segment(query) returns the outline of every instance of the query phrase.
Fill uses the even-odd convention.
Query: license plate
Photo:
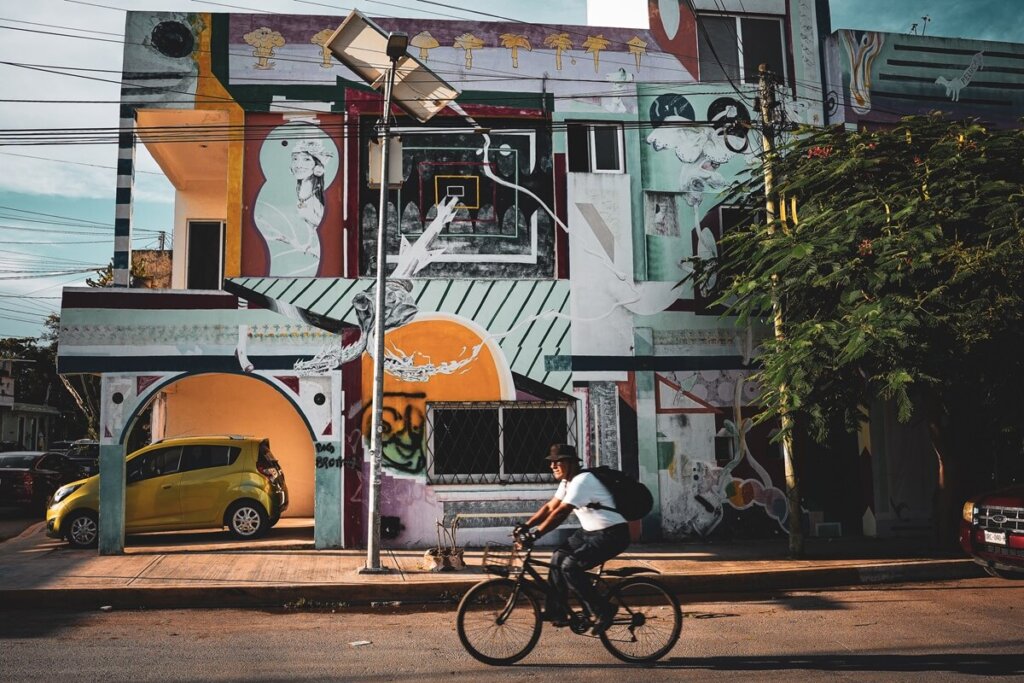
[[[986,543],[1001,545],[1006,545],[1006,532],[998,532],[984,531],[984,539]]]

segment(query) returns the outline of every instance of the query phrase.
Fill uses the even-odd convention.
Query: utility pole
[[[160,231],[158,236],[159,248],[160,251],[163,251],[165,249],[166,231]]]
[[[775,154],[775,132],[778,107],[775,97],[774,76],[765,63],[759,66],[759,99],[762,122],[761,128],[764,157],[764,185],[766,218],[769,234],[774,233],[774,222],[777,214],[774,193],[773,165]],[[789,552],[791,557],[801,557],[803,552],[802,517],[798,481],[793,455],[792,429],[794,421],[785,408],[780,417],[783,431],[782,448],[788,506],[789,534]],[[782,308],[776,290],[777,276],[772,275],[772,293],[773,323],[775,338],[780,341],[784,337]],[[784,382],[779,389],[784,405],[788,395],[788,386]]]

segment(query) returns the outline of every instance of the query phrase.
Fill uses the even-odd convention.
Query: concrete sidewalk
[[[405,604],[452,603],[485,575],[480,568],[481,550],[466,551],[467,570],[435,573],[422,568],[423,550],[383,550],[382,563],[392,571],[381,576],[356,573],[365,563],[365,550],[314,550],[310,523],[284,521],[263,540],[248,542],[230,540],[224,532],[131,536],[125,555],[100,557],[95,550],[69,550],[64,543],[45,537],[42,522],[0,545],[0,608],[94,608],[106,605],[121,608],[156,608],[314,605],[361,605],[398,602]],[[686,601],[699,600],[701,595],[967,578],[984,575],[982,569],[965,557],[936,555],[921,542],[907,539],[808,539],[805,560],[786,560],[786,540],[745,540],[719,544],[678,543],[634,546],[608,566],[640,566],[658,570],[661,579]]]

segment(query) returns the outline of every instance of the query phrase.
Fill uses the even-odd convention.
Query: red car
[[[991,575],[1006,578],[1024,579],[1024,485],[1017,485],[973,498],[964,504],[960,530],[960,543],[962,548]]]

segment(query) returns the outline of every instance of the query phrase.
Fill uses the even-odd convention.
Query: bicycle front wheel
[[[526,590],[517,588],[515,581],[508,579],[494,579],[477,584],[466,593],[459,605],[457,615],[457,630],[462,646],[476,659],[489,665],[506,665],[515,663],[527,655],[535,646],[539,639],[542,626],[539,607],[535,598]]]
[[[637,577],[620,582],[612,588],[609,594],[609,600],[619,608],[611,626],[599,636],[605,648],[616,657],[627,662],[649,662],[657,660],[669,652],[676,643],[680,635],[682,624],[682,615],[678,600],[660,583],[651,578]]]

